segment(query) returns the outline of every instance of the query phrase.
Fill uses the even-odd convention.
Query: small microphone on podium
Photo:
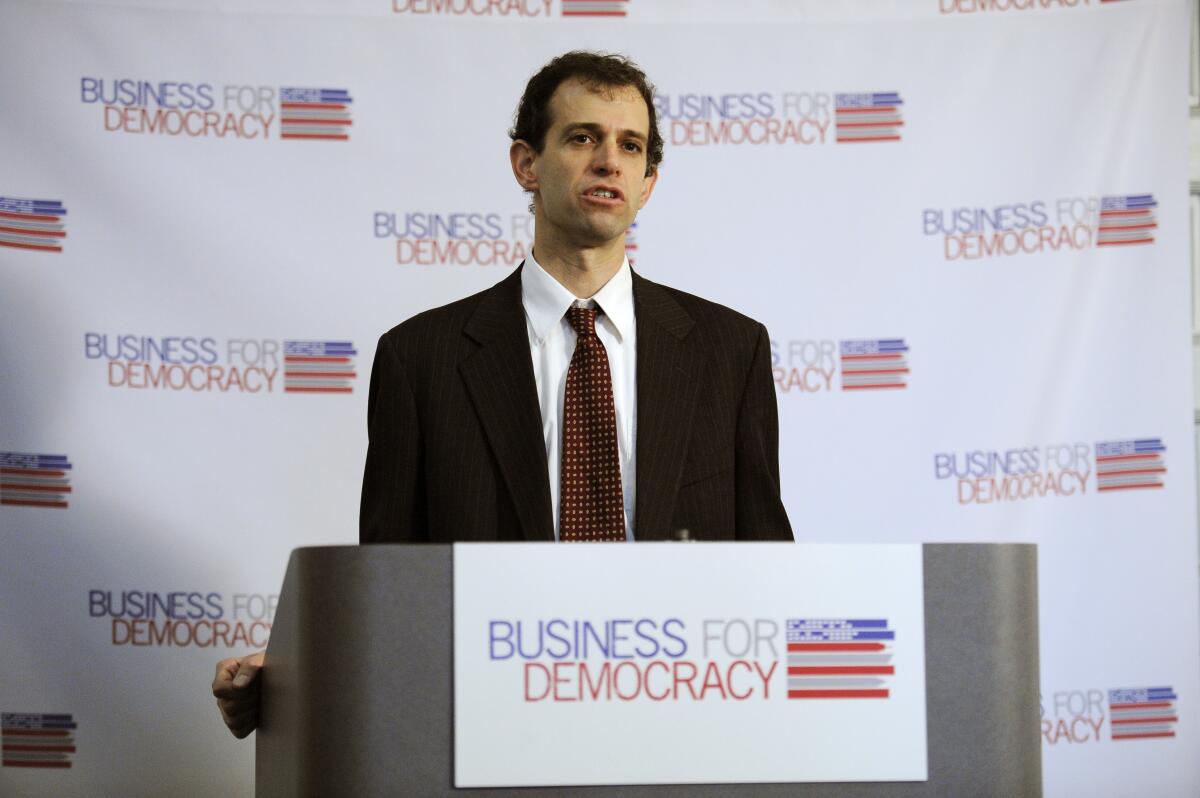
[[[678,528],[673,533],[673,542],[695,542],[687,528]]]

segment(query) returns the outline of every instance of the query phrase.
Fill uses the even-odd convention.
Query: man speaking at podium
[[[637,65],[619,56],[574,51],[555,58],[530,79],[518,107],[509,154],[516,182],[531,195],[536,228],[532,255],[512,275],[486,291],[412,318],[381,336],[372,371],[368,411],[369,445],[363,482],[360,543],[671,540],[684,528],[696,540],[791,540],[793,536],[780,496],[777,415],[768,336],[763,325],[715,303],[651,282],[632,271],[625,255],[625,233],[654,190],[663,149],[648,81]],[[221,661],[212,687],[227,725],[240,738],[256,726],[259,654]]]

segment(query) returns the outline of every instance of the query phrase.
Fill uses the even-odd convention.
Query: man
[[[531,258],[498,286],[410,319],[382,336],[374,359],[369,400],[369,446],[363,484],[359,542],[669,540],[685,528],[697,540],[792,540],[790,526],[779,495],[777,414],[765,327],[720,305],[651,282],[632,272],[625,256],[625,233],[655,189],[662,152],[650,85],[635,64],[621,57],[573,51],[553,60],[528,82],[511,134],[510,160],[517,183],[532,196],[536,232]],[[255,728],[257,712],[256,676],[262,654],[220,662],[213,688],[226,722],[239,738]]]

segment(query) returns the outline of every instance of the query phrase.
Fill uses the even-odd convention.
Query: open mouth
[[[622,195],[618,190],[608,187],[595,187],[586,191],[583,196],[591,200],[604,204],[612,204],[619,203],[622,199]]]

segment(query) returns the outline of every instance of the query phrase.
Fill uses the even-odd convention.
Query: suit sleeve
[[[379,340],[371,373],[368,404],[368,448],[363,478],[360,511],[360,543],[397,543],[424,542],[427,537],[421,462],[422,441],[415,397],[403,364],[387,335]]]
[[[751,366],[738,413],[735,450],[736,488],[736,534],[738,540],[794,540],[792,529],[782,502],[778,459],[779,445],[777,403],[770,361],[770,341],[766,328],[760,324]]]

